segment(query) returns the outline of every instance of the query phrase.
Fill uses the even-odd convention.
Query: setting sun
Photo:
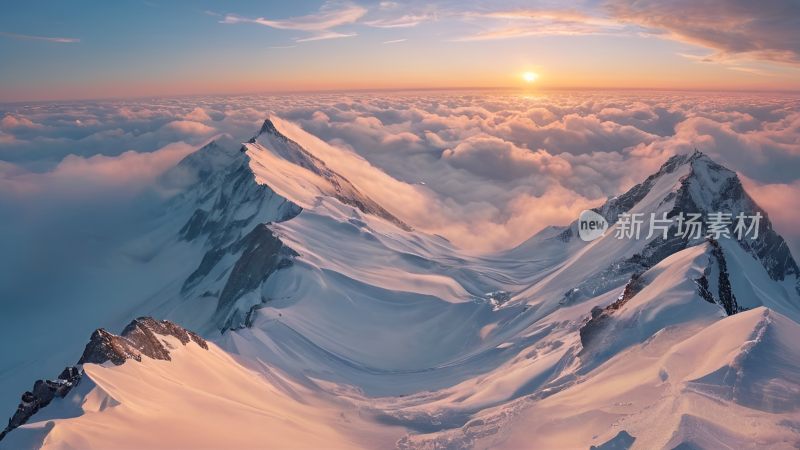
[[[146,0],[0,1],[0,375],[0,450],[252,448],[555,449],[800,448],[800,82],[800,0],[424,0]]]

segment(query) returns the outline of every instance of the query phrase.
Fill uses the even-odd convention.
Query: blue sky
[[[532,71],[540,75],[536,88],[774,89],[793,90],[800,88],[798,65],[797,6],[789,1],[749,2],[670,2],[614,0],[607,2],[575,2],[566,7],[560,2],[402,2],[298,1],[294,2],[137,0],[106,2],[89,0],[64,2],[27,1],[5,5],[0,16],[1,101],[119,97],[180,94],[297,91],[339,89],[469,87],[505,87],[522,85],[521,72]],[[670,11],[679,18],[670,21]]]

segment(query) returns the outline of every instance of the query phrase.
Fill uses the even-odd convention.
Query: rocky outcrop
[[[239,316],[243,313],[247,315],[247,311],[241,312],[236,307],[236,302],[243,294],[253,291],[268,279],[277,270],[290,266],[294,257],[298,256],[296,252],[285,246],[279,238],[265,225],[258,225],[246,236],[232,247],[229,252],[239,255],[220,294],[214,321],[222,330],[239,327],[244,318]]]
[[[589,450],[627,450],[631,448],[636,439],[635,437],[631,435],[626,431],[622,430],[610,440],[602,444],[596,446],[592,445]]]
[[[218,303],[213,321],[221,329],[226,329],[226,321],[239,298],[267,279],[275,270],[290,265],[294,253],[283,245],[265,225],[295,218],[303,209],[275,192],[268,186],[258,183],[240,144],[229,142],[222,144],[212,142],[183,160],[174,171],[173,178],[191,178],[195,182],[174,200],[173,207],[187,211],[187,219],[178,233],[181,240],[201,244],[206,250],[199,264],[183,282],[181,289],[182,296],[188,299],[210,296],[217,298]]]
[[[783,238],[774,231],[768,216],[745,191],[736,173],[718,164],[700,151],[693,153],[673,156],[654,174],[622,195],[608,200],[603,206],[594,210],[604,216],[610,224],[615,223],[621,214],[629,211],[648,194],[660,177],[674,173],[681,167],[688,166],[689,172],[679,180],[678,188],[661,199],[661,203],[673,202],[666,218],[674,218],[680,214],[700,214],[705,219],[709,213],[718,212],[730,214],[733,219],[740,213],[751,216],[759,212],[762,216],[758,228],[758,237],[746,236],[739,240],[735,236],[733,223],[728,228],[730,235],[746,251],[759,260],[773,280],[781,281],[790,276],[800,275],[800,271]],[[685,237],[678,232],[678,224],[674,220],[665,239],[659,236],[651,240],[639,252],[611,264],[565,293],[562,304],[570,304],[606,291],[623,282],[634,273],[644,272],[669,256],[706,240],[704,234],[697,238]],[[568,241],[571,237],[573,224],[562,233],[562,239]],[[800,294],[800,283],[795,287]]]
[[[246,159],[236,159],[233,165],[213,176],[217,183],[209,183],[205,180],[192,191],[184,195],[192,194],[199,197],[193,201],[198,206],[180,230],[179,234],[183,240],[191,241],[205,236],[210,245],[216,247],[229,244],[233,240],[240,238],[242,230],[255,223],[280,222],[291,219],[301,212],[302,208],[277,194],[268,187],[257,183]]]
[[[0,434],[0,441],[9,432],[25,423],[42,408],[48,405],[53,399],[65,397],[80,381],[83,374],[82,365],[87,363],[102,364],[109,362],[119,366],[129,360],[141,361],[143,356],[160,360],[171,360],[169,344],[163,338],[169,336],[177,339],[181,344],[186,345],[191,342],[208,351],[208,343],[201,337],[172,322],[165,320],[159,321],[149,317],[139,317],[126,326],[119,336],[100,328],[93,332],[77,365],[65,368],[55,380],[37,380],[34,384],[32,391],[25,392],[16,411],[9,421],[8,425]]]
[[[695,280],[698,286],[698,292],[701,297],[708,302],[720,305],[729,316],[745,310],[738,303],[735,295],[731,286],[727,265],[723,250],[716,240],[709,239],[711,261],[709,265],[705,270],[703,275]],[[713,275],[717,282],[716,297],[713,292],[713,286],[710,286],[709,279]]]
[[[82,371],[77,367],[71,366],[65,368],[57,378],[52,380],[37,380],[34,384],[33,389],[24,393],[14,415],[10,418],[7,426],[0,434],[0,441],[12,430],[27,422],[32,416],[42,408],[46,406],[56,397],[62,398],[67,395],[74,386],[78,384],[82,376]]]
[[[616,301],[605,307],[594,307],[589,318],[585,320],[579,331],[581,342],[584,350],[588,347],[593,337],[608,321],[613,313],[618,310],[633,297],[645,287],[647,283],[641,273],[634,273],[626,284],[622,292],[618,297]]]
[[[641,183],[636,185],[623,194],[610,199],[602,206],[593,210],[604,216],[609,224],[614,224],[618,219],[620,214],[624,213],[629,211],[647,195],[659,179],[664,176],[673,173],[685,164],[691,163],[692,159],[703,154],[697,151],[693,154],[687,155],[676,155],[668,159],[660,168],[657,172],[651,175]]]
[[[758,224],[758,239],[751,239],[749,235],[737,240],[741,247],[760,261],[773,280],[782,281],[788,276],[800,275],[800,270],[783,238],[774,231],[768,214],[747,194],[736,173],[715,162],[701,152],[696,152],[684,157],[691,166],[691,174],[682,180],[681,185],[675,195],[675,205],[667,217],[673,217],[680,213],[699,213],[703,215],[713,212],[730,213],[734,218],[739,212],[750,216],[760,212],[762,218]],[[729,229],[732,238],[736,239],[732,224]]]
[[[140,362],[143,356],[160,360],[171,360],[169,348],[161,337],[170,336],[177,338],[184,346],[191,341],[207,350],[208,346],[205,340],[199,336],[169,321],[160,321],[147,317],[141,317],[131,322],[120,335],[115,335],[101,328],[93,333],[78,363],[82,364],[89,363],[102,364],[109,361],[116,365],[120,365],[130,358]]]

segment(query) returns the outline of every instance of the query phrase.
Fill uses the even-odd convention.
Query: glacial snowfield
[[[54,378],[63,367],[77,362],[92,329],[103,327],[115,333],[139,315],[169,320],[206,338],[208,349],[153,330],[169,359],[152,359],[131,335],[100,341],[104,357],[82,364],[83,376],[62,396],[58,395],[0,441],[0,448],[96,449],[185,448],[616,448],[796,448],[800,446],[800,271],[784,243],[733,173],[699,152],[672,157],[659,171],[596,210],[613,224],[622,213],[761,212],[764,216],[757,240],[675,238],[617,239],[612,231],[590,243],[578,239],[576,224],[549,227],[514,249],[494,254],[473,254],[415,228],[413,218],[399,207],[391,210],[380,201],[388,192],[415,200],[425,188],[396,180],[354,153],[325,143],[290,122],[271,116],[254,138],[242,144],[223,136],[187,157],[159,181],[177,193],[142,227],[149,230],[120,250],[119,266],[104,268],[106,279],[129,276],[141,280],[141,288],[105,305],[71,305],[85,310],[86,321],[47,345],[55,350],[43,354],[40,340],[15,342],[17,357],[0,361],[3,406],[13,415],[13,403],[46,369]],[[32,353],[35,367],[19,361]],[[113,342],[131,343],[125,353]]]

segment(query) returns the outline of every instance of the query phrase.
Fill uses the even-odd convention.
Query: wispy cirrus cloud
[[[228,13],[219,23],[230,24],[252,23],[282,30],[293,30],[314,33],[309,37],[296,39],[297,42],[303,42],[348,37],[355,36],[355,33],[343,33],[332,30],[333,28],[354,23],[366,14],[367,10],[359,5],[348,2],[336,2],[328,1],[315,13],[286,19],[250,18]]]
[[[656,0],[612,0],[607,3],[608,10],[616,20],[641,26],[653,35],[707,48],[713,52],[703,58],[709,61],[722,62],[734,60],[757,60],[800,65],[800,6],[796,0],[768,0],[756,2],[745,0],[709,0],[705,1],[683,0],[664,2]]]
[[[721,64],[730,70],[754,74],[760,76],[774,76],[774,73],[755,67],[746,64],[748,62],[736,59],[726,59],[722,60],[716,59],[712,56],[708,55],[702,55],[680,52],[677,55],[695,62],[704,63],[712,63]]]
[[[424,22],[435,20],[436,16],[433,14],[422,13],[420,14],[406,14],[396,17],[389,17],[370,20],[363,22],[366,25],[377,28],[407,28],[414,27]]]
[[[619,33],[623,31],[624,25],[618,22],[579,11],[571,10],[509,10],[478,13],[467,13],[464,17],[468,20],[480,19],[494,21],[494,25],[479,32],[454,39],[458,41],[477,41],[507,39],[535,36],[572,35],[583,35],[612,33]]]
[[[416,4],[412,2],[402,4],[390,1],[383,1],[379,3],[377,8],[372,8],[368,16],[361,23],[368,26],[376,28],[408,28],[415,27],[426,22],[437,20],[439,14],[437,5],[433,3],[426,3],[422,5]]]
[[[310,37],[294,39],[296,40],[294,41],[299,43],[323,40],[336,39],[341,38],[352,37],[358,35],[355,33],[342,33],[331,31],[310,36]]]
[[[27,40],[42,41],[56,43],[77,43],[81,40],[77,38],[57,37],[53,37],[32,35],[13,33],[9,32],[4,32],[0,31],[0,36],[18,40]]]

